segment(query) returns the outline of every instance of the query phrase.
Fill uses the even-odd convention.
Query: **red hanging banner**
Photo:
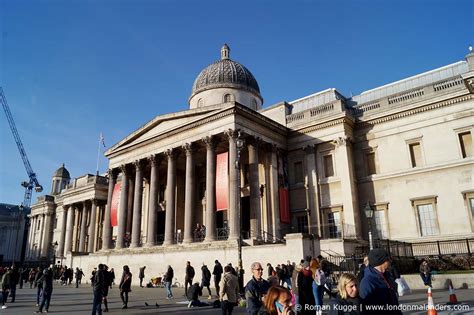
[[[228,183],[228,151],[217,155],[216,164],[216,211],[222,211],[228,209],[228,198],[229,194],[228,192],[229,188]]]
[[[118,211],[120,199],[121,183],[121,182],[115,184],[112,197],[110,213],[111,222],[111,226],[114,227],[114,226],[118,226]]]
[[[288,189],[286,188],[279,188],[279,199],[280,219],[281,223],[290,223],[289,199],[288,193]]]

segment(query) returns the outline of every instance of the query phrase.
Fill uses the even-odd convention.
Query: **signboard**
[[[114,227],[114,226],[118,226],[118,211],[120,200],[121,183],[120,182],[115,184],[113,191],[111,206],[111,226]]]
[[[228,151],[217,155],[216,164],[216,210],[219,211],[227,210],[228,208],[229,185],[228,174]]]

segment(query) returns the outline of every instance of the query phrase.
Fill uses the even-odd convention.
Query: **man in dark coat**
[[[202,289],[200,285],[197,282],[190,286],[190,287],[188,291],[188,300],[189,298],[188,308],[193,307],[195,307],[208,306],[209,304],[201,302],[199,299],[199,296],[202,296]]]
[[[167,271],[164,276],[163,279],[164,284],[167,291],[167,299],[173,299],[174,297],[171,289],[172,285],[172,282],[174,278],[174,271],[173,269],[169,264],[168,267]]]
[[[251,266],[252,274],[252,278],[245,287],[245,296],[247,303],[247,314],[252,315],[258,315],[263,305],[263,298],[267,293],[269,289],[269,283],[262,278],[263,270],[262,265],[258,262],[254,262]]]
[[[103,264],[99,264],[97,269],[92,278],[93,296],[92,315],[94,315],[97,313],[100,315],[102,314],[101,303],[102,305],[102,300],[104,292],[105,281],[104,274],[104,266]]]
[[[185,273],[185,294],[186,298],[188,295],[188,285],[191,286],[192,286],[192,282],[195,275],[195,271],[193,267],[191,265],[190,261],[187,261]]]
[[[37,309],[36,313],[42,313],[44,307],[46,312],[48,312],[52,294],[53,290],[53,272],[51,266],[50,268],[44,269],[42,277],[38,280],[42,282],[43,289],[42,296],[42,300],[38,310]]]
[[[389,271],[391,263],[390,257],[384,249],[377,248],[370,251],[368,256],[369,264],[364,271],[364,276],[361,281],[359,293],[363,301],[364,308],[364,314],[403,314],[400,310],[377,309],[377,310],[367,308],[367,306],[372,306],[376,305],[382,308],[386,307],[388,305],[393,306],[397,306],[399,305],[396,285]]]
[[[142,283],[144,278],[145,278],[145,272],[146,266],[144,266],[139,268],[139,273],[140,287],[143,288],[143,287]]]
[[[202,270],[201,289],[205,287],[207,288],[209,294],[209,298],[207,299],[212,299],[211,289],[210,288],[211,274],[209,270],[206,265],[203,265],[201,269]]]
[[[313,314],[316,312],[309,309],[308,306],[312,306],[316,304],[313,292],[312,285],[314,281],[313,277],[312,272],[309,268],[310,263],[307,260],[302,263],[302,269],[298,272],[297,279],[298,292],[299,302],[302,308],[301,310],[301,314]]]
[[[12,270],[11,277],[11,287],[10,289],[11,303],[13,303],[15,302],[16,292],[16,287],[19,282],[20,278],[20,273],[17,266],[15,265],[13,265],[11,269]]]
[[[218,295],[220,291],[220,287],[219,286],[222,276],[223,272],[223,268],[219,261],[215,259],[215,263],[214,268],[212,273],[214,276],[214,282],[216,290],[216,294]]]

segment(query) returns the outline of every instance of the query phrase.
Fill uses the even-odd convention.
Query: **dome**
[[[249,70],[241,64],[230,59],[229,56],[230,48],[225,44],[221,50],[221,59],[211,64],[201,71],[194,82],[190,99],[197,94],[204,91],[217,88],[233,88],[247,91],[255,95],[262,101],[258,84],[255,78]]]
[[[56,170],[53,176],[54,177],[58,177],[63,178],[70,179],[70,175],[69,171],[65,168],[65,164],[63,163],[61,167]]]

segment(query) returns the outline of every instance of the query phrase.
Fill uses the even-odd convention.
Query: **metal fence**
[[[463,239],[440,241],[424,242],[416,243],[412,243],[413,252],[413,256],[419,257],[428,256],[458,255],[466,254],[470,256],[474,248],[474,238],[472,239]]]

